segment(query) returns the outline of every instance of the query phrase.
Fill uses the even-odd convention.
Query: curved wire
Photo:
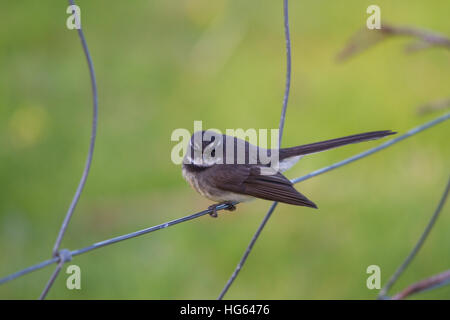
[[[84,188],[91,166],[95,144],[98,120],[98,97],[96,79],[93,63],[87,44],[82,28],[77,29],[79,35],[88,65],[90,74],[91,84],[93,99],[93,116],[89,150],[82,176],[66,215],[59,232],[53,250],[53,257],[57,257],[62,239],[65,233],[71,218]],[[69,4],[74,5],[74,0],[69,0]]]
[[[380,291],[379,295],[379,299],[384,299],[390,289],[405,270],[414,258],[420,249],[427,238],[446,202],[450,189],[450,177],[446,186],[446,187],[438,205],[430,220],[418,241],[412,250],[404,261],[396,271],[391,277],[385,286]]]

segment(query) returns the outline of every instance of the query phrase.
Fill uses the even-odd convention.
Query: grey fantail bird
[[[188,148],[183,160],[182,172],[184,177],[194,189],[202,195],[218,203],[209,207],[212,211],[211,216],[217,216],[216,209],[219,204],[228,204],[227,210],[235,210],[233,203],[246,201],[258,198],[306,207],[317,208],[315,204],[294,188],[292,183],[281,172],[291,168],[302,156],[335,148],[349,144],[378,139],[396,133],[389,130],[370,132],[293,147],[277,149],[265,149],[238,138],[220,134],[213,131],[196,131],[190,139]]]

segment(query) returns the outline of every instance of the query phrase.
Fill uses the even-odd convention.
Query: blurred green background
[[[61,247],[75,250],[95,242],[181,217],[205,209],[211,202],[201,197],[182,180],[181,169],[170,161],[172,131],[177,128],[193,129],[193,120],[203,120],[204,128],[278,128],[285,77],[285,46],[281,1],[202,0],[110,2],[79,0],[83,26],[96,69],[99,94],[99,131],[91,174]],[[297,185],[298,189],[319,205],[319,211],[280,204],[226,298],[275,299],[374,299],[379,291],[366,288],[366,267],[379,264],[383,285],[412,248],[437,205],[448,178],[450,124],[445,123],[368,158]],[[80,178],[88,148],[92,110],[88,68],[75,30],[66,29],[66,1],[1,1],[0,10],[0,277],[50,257],[57,233]],[[309,1],[290,1],[290,11],[293,63],[292,85],[283,144],[289,146],[373,130],[392,129],[401,133],[438,115],[417,116],[418,105],[450,95],[450,68],[448,51],[436,48],[405,56],[403,48],[408,39],[391,39],[341,65],[334,58],[352,34],[366,24],[366,9],[374,1]],[[52,299],[132,298],[137,299],[212,299],[218,296],[271,203],[262,200],[240,205],[235,213],[224,212],[217,220],[206,217],[75,257],[72,263],[82,268],[81,290],[68,290],[65,286],[67,276],[64,268],[48,297]],[[420,253],[394,288],[393,293],[413,282],[450,268],[450,208],[448,204]],[[449,1],[379,1],[382,21],[400,25],[412,25],[450,34]],[[54,268],[49,267],[0,286],[0,299],[37,298]],[[379,144],[370,142],[306,157],[286,174],[291,179]],[[421,294],[416,297],[450,299],[450,286]]]

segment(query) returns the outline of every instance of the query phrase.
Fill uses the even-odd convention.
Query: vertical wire
[[[47,283],[39,298],[39,300],[44,300],[46,297],[53,284],[61,270],[64,263],[64,262],[65,261],[61,260],[56,267],[50,278]]]
[[[284,25],[286,44],[286,55],[287,59],[286,70],[286,83],[282,109],[279,126],[279,143],[278,148],[281,148],[281,144],[286,115],[287,108],[290,90],[291,74],[291,42],[290,40],[288,0],[284,0],[283,5],[284,21]],[[235,280],[246,261],[255,244],[264,228],[278,204],[278,202],[273,202],[266,215],[255,233],[236,268],[219,295],[218,300],[222,300]]]

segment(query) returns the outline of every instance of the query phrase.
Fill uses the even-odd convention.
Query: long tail
[[[357,143],[365,141],[378,139],[386,136],[396,134],[396,133],[389,130],[379,131],[365,133],[334,139],[324,141],[305,145],[288,148],[284,148],[280,149],[279,155],[279,159],[282,160],[294,156],[304,155],[319,152],[330,149],[335,148],[349,144]]]

